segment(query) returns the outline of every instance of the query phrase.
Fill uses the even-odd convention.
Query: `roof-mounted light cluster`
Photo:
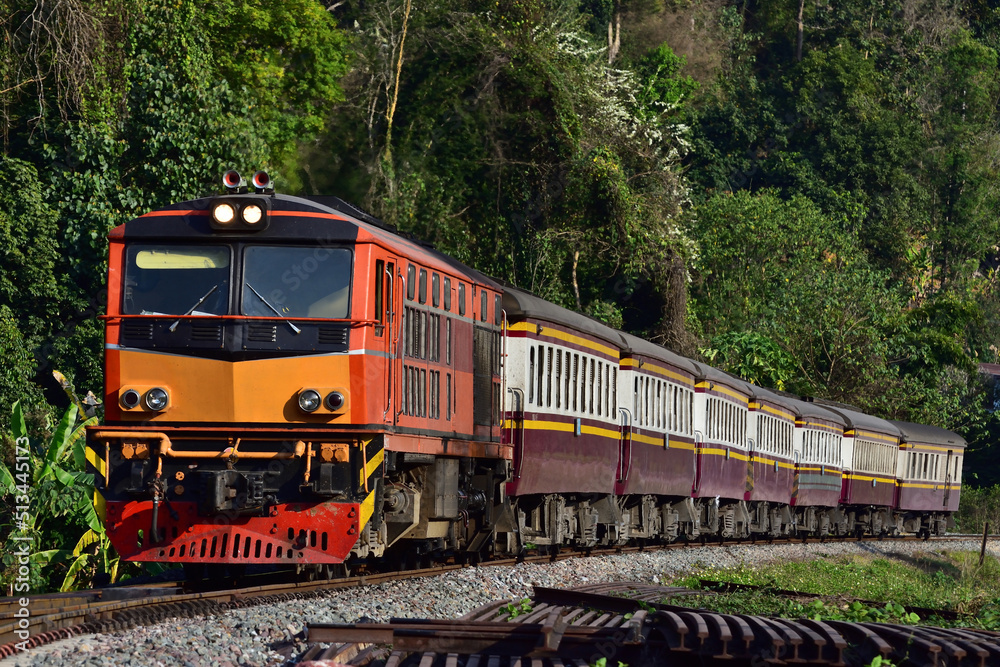
[[[214,230],[243,232],[264,230],[268,225],[268,214],[270,203],[267,198],[251,196],[247,197],[230,196],[214,199],[210,207],[210,224]],[[222,177],[223,185],[230,195],[246,195],[250,192],[245,181],[236,170],[228,170]],[[253,176],[251,182],[255,195],[274,194],[273,183],[266,171],[257,171]]]
[[[229,194],[244,194],[250,192],[246,182],[236,170],[229,170],[224,173],[222,178],[223,184]],[[254,173],[251,182],[255,193],[260,194],[273,194],[274,190],[273,183],[268,173],[262,170]]]

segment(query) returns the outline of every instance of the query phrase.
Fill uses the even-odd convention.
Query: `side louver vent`
[[[254,342],[276,342],[277,336],[277,326],[268,324],[252,323],[248,325],[248,340]]]
[[[321,327],[318,332],[318,343],[328,345],[347,345],[348,341],[348,331],[346,327]]]
[[[151,340],[153,336],[153,323],[146,321],[126,321],[123,325],[122,332],[125,338],[131,340]]]
[[[192,326],[191,335],[192,340],[201,341],[222,341],[222,327],[218,325],[193,324]]]

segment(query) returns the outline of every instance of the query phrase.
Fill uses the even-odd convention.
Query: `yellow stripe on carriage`
[[[538,335],[536,325],[525,322],[518,322],[509,327],[508,331],[523,331],[529,333],[534,333],[538,336],[543,337],[555,338],[572,344],[582,346],[617,359],[619,358],[619,349],[600,344],[578,336],[547,326],[542,328],[542,333]]]

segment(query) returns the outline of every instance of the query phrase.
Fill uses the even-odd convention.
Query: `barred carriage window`
[[[634,380],[633,395],[633,403],[632,410],[636,420],[638,423],[640,412],[639,408],[640,404],[640,398],[639,394],[640,380],[637,375]]]
[[[602,390],[602,362],[598,361],[597,364],[597,381],[596,386],[597,410],[597,415],[602,416],[602,405],[603,401]]]
[[[577,399],[580,397],[580,354],[573,354],[573,411],[576,412],[578,408],[579,403]]]
[[[571,354],[568,350],[564,352],[564,370],[563,374],[564,382],[563,394],[564,402],[563,408],[570,411],[571,407],[571,387],[572,371]]]
[[[684,426],[685,427],[684,431],[687,435],[692,436],[694,435],[694,424],[693,420],[694,412],[694,393],[693,389],[686,389],[684,393],[685,395],[685,399],[683,408]]]
[[[662,381],[657,380],[655,384],[656,388],[655,392],[656,398],[656,406],[654,422],[654,427],[658,428],[662,428],[662,404],[663,400],[662,391]]]
[[[529,385],[527,403],[534,403],[534,390],[535,384],[534,380],[535,364],[535,349],[533,345],[529,349],[529,370],[528,375],[529,381]]]
[[[589,414],[594,414],[594,360],[590,359],[590,380],[587,384],[587,404]]]
[[[608,417],[614,417],[611,411],[611,366],[609,363],[605,363],[605,380],[604,385],[605,389],[604,393],[605,401],[605,415]]]
[[[538,344],[538,358],[537,381],[538,388],[537,399],[537,405],[542,406],[544,401],[543,396],[544,392],[543,387],[543,377],[545,364],[544,357],[544,346]]]
[[[551,407],[552,403],[552,383],[553,361],[553,349],[548,346],[547,351],[546,378],[546,407]]]
[[[617,417],[618,409],[617,384],[617,367],[611,368],[611,388],[610,393],[612,402],[612,406],[614,410],[612,416]]]
[[[561,396],[562,374],[562,349],[556,349],[555,370],[555,406],[559,409],[561,406]]]

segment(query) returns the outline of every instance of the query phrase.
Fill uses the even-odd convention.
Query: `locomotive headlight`
[[[333,391],[326,396],[324,404],[327,409],[334,412],[342,408],[345,402],[343,394],[337,391]]]
[[[224,202],[220,202],[213,207],[211,213],[214,220],[220,224],[226,224],[230,223],[234,220],[236,213],[235,208],[230,203]]]
[[[316,391],[311,389],[307,389],[300,392],[298,399],[299,406],[304,412],[311,413],[318,409],[321,403],[321,395]]]
[[[140,394],[134,389],[128,389],[120,394],[120,402],[123,407],[127,409],[134,409],[140,404]]]
[[[169,398],[168,394],[163,388],[156,387],[149,390],[145,396],[145,404],[148,409],[155,411],[162,411],[169,405]]]
[[[256,204],[251,204],[244,207],[241,212],[242,217],[245,223],[253,225],[260,222],[263,216],[263,212],[260,206]]]

